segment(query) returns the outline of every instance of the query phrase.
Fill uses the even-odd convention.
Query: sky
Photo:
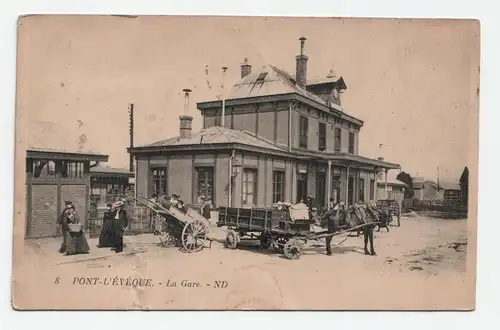
[[[215,100],[222,90],[222,66],[228,67],[223,86],[226,91],[240,79],[240,65],[246,57],[255,70],[266,64],[271,64],[295,74],[295,57],[300,51],[299,37],[306,36],[305,53],[309,58],[307,76],[311,79],[325,77],[331,69],[345,80],[348,89],[341,95],[345,112],[364,121],[359,140],[359,154],[401,164],[402,170],[419,177],[436,180],[438,169],[442,181],[457,181],[464,167],[477,162],[475,155],[478,136],[479,50],[479,24],[471,20],[420,20],[325,18],[190,17],[142,16],[135,18],[72,15],[68,16],[27,16],[20,20],[18,34],[16,134],[17,144],[22,147],[31,120],[52,122],[63,129],[69,150],[84,144],[85,149],[110,155],[109,166],[126,168],[128,164],[128,103],[135,104],[135,145],[145,144],[179,135],[179,117],[184,111],[184,88],[192,89],[188,113],[194,116],[193,131],[201,130],[202,122],[195,102]]]

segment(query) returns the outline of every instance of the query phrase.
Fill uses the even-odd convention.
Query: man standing
[[[158,221],[156,212],[150,211],[150,221],[151,227],[153,230],[153,234],[155,235],[159,235],[160,233],[157,227],[158,227]],[[153,193],[152,198],[149,199],[149,201],[148,206],[152,209],[157,209],[158,200],[157,195],[156,193]]]
[[[336,232],[337,230],[337,225],[339,218],[340,207],[338,203],[337,205],[330,210],[329,210],[327,215],[328,219],[328,224],[327,226],[328,234],[332,234]],[[326,251],[328,256],[332,256],[331,246],[331,242],[333,238],[333,235],[329,235],[326,239]]]

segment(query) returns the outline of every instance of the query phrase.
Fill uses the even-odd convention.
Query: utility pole
[[[130,140],[129,147],[132,148],[134,147],[134,140],[133,136],[134,130],[134,105],[132,102],[129,106],[129,134]],[[129,171],[132,172],[134,171],[134,158],[132,153],[130,153]]]
[[[228,68],[226,67],[222,67],[222,74],[221,89],[222,107],[221,123],[221,127],[224,127],[225,125],[225,104],[224,89],[224,85],[225,75]]]

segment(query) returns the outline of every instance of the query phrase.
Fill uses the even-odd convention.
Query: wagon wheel
[[[196,221],[188,223],[185,225],[182,231],[181,238],[182,244],[186,252],[197,252],[203,249],[204,244],[204,240],[206,237],[206,229],[204,224],[200,221],[196,220]]]
[[[170,232],[166,231],[167,232],[162,232],[160,235],[160,240],[161,244],[165,247],[173,247],[177,245],[177,240]]]
[[[268,234],[263,233],[259,236],[260,244],[262,249],[267,249],[272,245],[273,241],[272,236]]]
[[[276,241],[274,243],[274,250],[277,252],[283,252],[284,245],[286,244],[288,240],[285,237],[281,236],[282,237],[278,237]]]
[[[283,251],[284,255],[289,259],[294,260],[299,259],[302,253],[302,246],[301,242],[297,239],[293,239],[289,240],[285,245]]]
[[[230,230],[227,231],[226,238],[227,247],[230,249],[236,249],[236,248],[238,244],[238,235],[235,231],[230,229]]]

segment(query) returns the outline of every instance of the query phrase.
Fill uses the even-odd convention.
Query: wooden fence
[[[460,200],[426,200],[408,199],[403,200],[403,211],[410,210],[410,209],[416,212],[423,211],[440,212],[446,214],[452,214],[457,215],[466,216],[468,211],[467,206],[464,201]]]

